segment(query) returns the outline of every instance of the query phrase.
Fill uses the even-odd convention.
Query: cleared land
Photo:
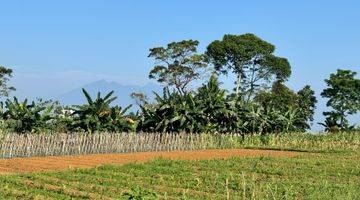
[[[243,149],[234,149],[230,150],[209,150],[187,151],[156,152],[142,152],[136,153],[114,154],[100,154],[76,156],[45,157],[18,158],[4,159],[0,159],[0,174],[31,172],[62,170],[77,168],[86,168],[93,167],[105,164],[122,164],[136,162],[143,162],[158,158],[192,160],[197,160],[218,158],[241,157],[290,157],[298,155],[298,153],[289,151],[258,150]]]

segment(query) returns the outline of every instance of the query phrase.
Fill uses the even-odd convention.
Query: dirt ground
[[[262,150],[238,149],[233,149],[231,150],[210,150],[188,151],[155,152],[123,153],[125,154],[98,154],[88,155],[70,156],[48,157],[17,158],[5,159],[0,159],[0,174],[5,174],[29,172],[52,171],[80,168],[88,168],[106,164],[122,164],[134,162],[143,162],[158,158],[177,159],[194,160],[218,158],[241,157],[257,157],[261,156],[280,157],[292,157],[299,154],[295,152],[284,151]]]

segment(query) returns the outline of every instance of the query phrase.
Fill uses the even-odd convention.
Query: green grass
[[[59,172],[27,174],[0,176],[0,199],[44,199],[48,198],[59,199],[99,199],[103,198],[120,199],[224,199],[228,198],[233,199],[360,199],[360,154],[359,150],[349,151],[325,153],[302,153],[298,156],[293,158],[271,158],[267,157],[253,158],[233,158],[225,160],[220,159],[199,161],[172,161],[160,159],[143,164],[129,164],[121,166],[110,165],[89,169],[82,169]]]

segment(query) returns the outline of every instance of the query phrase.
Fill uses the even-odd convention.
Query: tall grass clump
[[[253,135],[245,137],[242,143],[242,147],[251,148],[271,148],[285,150],[315,151],[330,151],[353,150],[360,150],[360,132],[340,132],[339,133],[327,134],[320,134],[298,133],[286,133],[277,135],[273,134],[265,135]]]

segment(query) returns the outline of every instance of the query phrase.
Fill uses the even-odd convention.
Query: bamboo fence
[[[96,134],[76,133],[71,134],[59,133],[54,133],[50,134],[0,134],[0,158],[48,156],[77,155],[88,154],[123,153],[135,152],[158,151],[194,150],[221,148],[229,148],[234,147],[235,141],[241,136],[237,134],[227,135],[197,134],[176,133],[100,133]]]

